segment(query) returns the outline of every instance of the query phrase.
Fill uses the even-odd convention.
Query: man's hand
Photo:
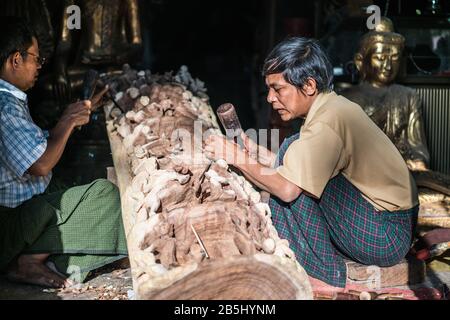
[[[64,124],[69,127],[73,128],[84,125],[88,123],[90,118],[92,102],[88,100],[81,101],[77,102],[68,105],[64,111],[62,116],[59,122]]]
[[[66,68],[63,62],[56,62],[56,67],[54,72],[55,76],[53,84],[53,94],[57,101],[61,104],[68,102],[71,98],[71,87],[69,78],[67,74]]]
[[[241,170],[245,177],[261,189],[267,191],[276,196],[285,202],[290,202],[298,198],[302,191],[298,186],[287,180],[277,173],[275,169],[266,167],[259,163],[249,156],[247,150],[242,150],[236,143],[221,136],[211,135],[205,141],[206,145],[204,149],[207,157],[215,160],[224,159],[227,163],[236,167]],[[250,144],[247,144],[248,148],[255,147]]]
[[[205,141],[205,147],[204,149],[207,157],[214,160],[223,159],[229,164],[237,166],[238,161],[244,161],[245,157],[245,152],[240,149],[239,145],[228,139],[224,137],[216,135],[210,135]]]
[[[243,132],[241,134],[241,139],[243,140],[244,146],[249,155],[254,159],[255,159],[262,164],[268,167],[272,167],[274,165],[276,158],[276,154],[275,154],[266,148],[261,146],[256,143]]]
[[[257,159],[258,153],[258,144],[256,143],[243,132],[242,131],[240,136],[243,142],[244,146],[244,147],[247,152],[253,159]]]
[[[47,176],[55,166],[60,159],[62,155],[67,142],[74,128],[88,123],[91,110],[91,101],[85,100],[68,105],[54,129],[49,131],[50,135],[47,141],[47,147],[43,155],[30,167],[28,171],[31,175],[38,176]]]

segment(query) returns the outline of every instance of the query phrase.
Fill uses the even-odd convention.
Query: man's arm
[[[205,150],[207,153],[208,157],[215,159],[224,159],[230,164],[240,169],[247,179],[248,179],[257,186],[275,196],[285,202],[291,202],[297,198],[302,193],[302,189],[277,173],[275,169],[265,166],[255,160],[246,152],[240,149],[240,148],[237,144],[219,136],[210,136],[206,142],[207,143]]]
[[[303,190],[296,185],[286,179],[276,172],[276,169],[270,168],[263,165],[258,162],[251,162],[247,159],[242,164],[235,164],[249,180],[260,188],[279,198],[283,201],[288,203],[293,201],[299,197]]]
[[[69,105],[66,109],[63,115],[55,127],[55,128],[50,131],[50,135],[47,142],[47,148],[41,157],[28,169],[28,173],[35,176],[47,176],[56,165],[60,159],[62,155],[68,140],[74,128],[85,124],[89,122],[89,118],[91,106],[91,101],[82,101]]]

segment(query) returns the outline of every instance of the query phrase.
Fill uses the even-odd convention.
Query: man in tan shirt
[[[266,59],[263,72],[269,91],[267,99],[285,122],[299,117],[306,119],[299,133],[284,140],[277,157],[255,144],[243,134],[246,150],[241,150],[238,145],[221,137],[210,136],[205,149],[209,157],[216,159],[222,158],[242,171],[249,180],[272,195],[270,202],[274,224],[281,237],[288,239],[297,259],[315,283],[323,282],[334,287],[344,288],[346,284],[346,269],[344,258],[371,265],[388,266],[398,263],[409,251],[417,218],[418,202],[416,186],[402,157],[390,140],[370,119],[358,105],[332,92],[332,68],[326,55],[315,40],[303,38],[290,38],[277,45]],[[256,150],[259,155],[258,161],[251,159]]]

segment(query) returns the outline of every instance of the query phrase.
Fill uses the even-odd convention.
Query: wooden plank
[[[130,171],[130,167],[128,162],[128,158],[124,147],[116,131],[113,131],[113,125],[111,120],[107,120],[107,131],[110,144],[115,169],[117,177],[117,181],[120,193],[121,199],[122,216],[124,224],[125,231],[127,235],[131,229],[133,224],[131,215],[132,209],[132,205],[130,197],[126,196],[129,191],[129,187],[131,184],[132,179]]]
[[[117,175],[115,170],[114,167],[107,167],[107,180],[116,185],[117,186],[118,186]]]
[[[420,229],[431,229],[436,227],[449,228],[450,226],[450,197],[430,189],[424,188],[419,188],[419,196],[420,206],[418,220],[418,225]]]
[[[418,223],[419,227],[433,228],[435,227],[450,228],[450,211],[449,204],[446,202],[435,201],[437,202],[425,203],[421,204],[419,210]]]
[[[130,168],[126,151],[117,132],[112,129],[114,129],[112,120],[106,120],[106,124],[108,137],[110,144],[112,155],[121,201],[122,218],[127,241],[128,254],[131,258],[134,254],[134,252],[138,250],[130,241],[131,237],[129,236],[132,230],[134,223],[132,215],[133,209],[132,211],[133,205],[131,197],[128,196],[130,189],[132,177],[131,178]],[[130,263],[131,273],[136,267],[136,263],[134,259],[129,259]],[[136,277],[132,276],[133,289],[137,289]],[[105,113],[107,113],[106,108],[105,109]],[[108,114],[106,118],[108,119]]]
[[[422,283],[425,278],[426,265],[423,261],[412,258],[404,259],[399,263],[390,267],[380,267],[373,265],[364,265],[351,261],[346,262],[347,268],[347,278],[350,283],[364,285],[371,289],[378,289],[392,287]]]

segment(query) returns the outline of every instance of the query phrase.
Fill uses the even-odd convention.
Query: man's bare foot
[[[126,269],[130,268],[130,262],[128,257],[127,257],[120,259],[113,263],[117,268],[122,269]]]
[[[20,255],[10,266],[7,272],[7,278],[12,281],[39,285],[44,287],[61,288],[73,285],[72,281],[59,275],[46,266],[45,262],[50,254],[33,254],[31,255]]]

